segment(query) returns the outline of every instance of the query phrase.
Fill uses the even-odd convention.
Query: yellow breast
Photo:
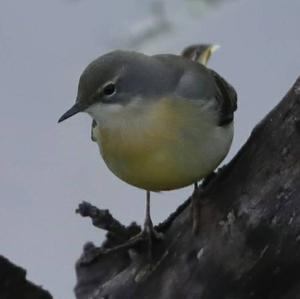
[[[215,125],[216,121],[213,116],[203,110],[201,106],[181,100],[175,101],[167,98],[150,104],[143,110],[139,110],[139,115],[129,107],[124,109],[121,114],[114,117],[119,117],[120,125],[113,124],[101,127],[97,126],[94,132],[104,160],[111,171],[122,180],[137,187],[152,191],[158,191],[175,189],[189,185],[209,174],[222,160],[228,152],[232,138],[232,126],[226,130]]]

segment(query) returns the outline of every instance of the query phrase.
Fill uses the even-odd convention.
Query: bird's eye
[[[110,96],[115,93],[116,89],[115,84],[111,82],[109,83],[103,87],[103,94],[107,96]]]

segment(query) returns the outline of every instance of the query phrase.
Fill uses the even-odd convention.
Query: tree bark
[[[190,217],[190,208],[187,203],[159,229],[165,233],[164,240],[155,244],[153,262],[149,263],[146,250],[141,245],[129,250],[103,255],[99,254],[102,250],[119,244],[134,233],[125,234],[123,225],[121,238],[116,238],[118,232],[109,233],[105,242],[100,249],[88,242],[83,253],[76,265],[78,282],[75,291],[77,299],[99,298],[112,299],[172,299],[186,298],[191,299],[253,299],[300,299],[300,106],[300,77],[283,100],[256,126],[248,140],[235,157],[199,194],[199,205],[198,210],[200,227],[197,235],[193,234]]]
[[[0,298],[3,299],[52,299],[53,297],[46,291],[30,282],[26,280],[26,271],[23,269],[13,264],[8,260],[2,256],[0,256]]]

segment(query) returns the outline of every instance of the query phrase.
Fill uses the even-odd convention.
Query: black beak
[[[59,123],[65,120],[78,113],[83,111],[85,108],[85,106],[78,102],[76,103],[66,112],[59,118],[58,123]]]

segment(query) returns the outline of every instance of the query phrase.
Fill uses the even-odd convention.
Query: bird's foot
[[[151,263],[153,256],[153,251],[154,243],[163,240],[164,236],[163,233],[156,231],[151,222],[151,224],[146,221],[143,230],[139,233],[123,243],[110,248],[100,247],[102,248],[95,248],[93,251],[92,258],[89,258],[89,260],[86,264],[91,262],[100,257],[103,256],[120,252],[124,252],[131,249],[146,248],[147,252],[147,258]]]

